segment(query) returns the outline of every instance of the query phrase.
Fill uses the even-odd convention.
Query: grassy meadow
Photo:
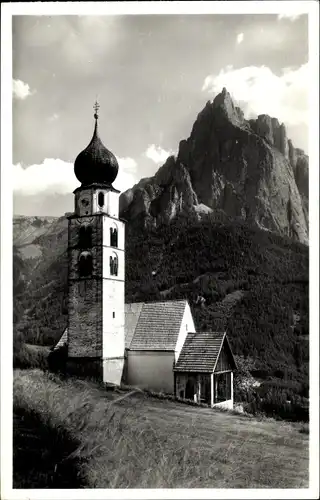
[[[107,390],[97,383],[73,378],[62,379],[56,375],[38,370],[14,370],[13,410],[14,414],[13,467],[13,488],[20,488],[304,488],[308,487],[308,438],[307,427],[299,423],[280,422],[185,405],[178,402],[152,397],[136,390]]]

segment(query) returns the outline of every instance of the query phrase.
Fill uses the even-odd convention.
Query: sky
[[[120,170],[114,186],[123,192],[144,177],[153,175],[170,154],[177,153],[180,141],[189,136],[195,119],[206,103],[225,87],[248,118],[265,113],[277,118],[286,125],[288,138],[308,153],[308,86],[310,78],[308,56],[308,19],[306,15],[297,16],[261,14],[206,15],[62,16],[14,16],[12,23],[13,55],[13,150],[14,214],[60,216],[73,210],[73,191],[79,184],[73,173],[73,164],[76,157],[90,142],[94,128],[93,107],[95,100],[99,101],[99,133],[103,143],[117,156]]]

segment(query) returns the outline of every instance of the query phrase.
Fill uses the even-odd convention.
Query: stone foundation
[[[126,383],[126,362],[125,357],[112,358],[103,360],[100,358],[73,358],[69,357],[66,362],[66,366],[65,373],[82,378],[93,378],[99,381],[110,384],[119,386],[123,383]]]
[[[101,358],[82,358],[68,358],[66,364],[66,371],[68,374],[86,378],[93,378],[102,381],[103,379],[103,375],[102,362]]]

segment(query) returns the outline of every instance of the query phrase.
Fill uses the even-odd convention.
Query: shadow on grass
[[[70,437],[65,430],[61,428],[55,429],[43,424],[40,417],[37,413],[27,411],[21,408],[14,408],[13,417],[13,488],[54,488],[58,489],[77,488],[82,488],[86,487],[84,479],[79,472],[81,463],[79,458],[72,454],[77,450],[79,443]]]

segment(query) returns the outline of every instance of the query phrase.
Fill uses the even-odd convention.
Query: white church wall
[[[102,212],[107,213],[111,217],[118,218],[119,214],[119,193],[116,193],[107,189],[97,189],[93,194],[93,203],[92,207],[93,213],[97,213]],[[99,205],[99,193],[104,193],[104,205]]]
[[[172,395],[174,391],[174,384],[173,365],[175,356],[173,351],[163,352],[165,351],[132,351],[128,350],[128,385],[139,387],[144,389],[148,389],[157,392],[164,392]]]
[[[125,265],[124,242],[124,224],[107,216],[103,216],[103,279],[102,307],[103,321],[103,359],[117,357],[123,357],[125,348]],[[118,232],[118,247],[110,247],[110,228],[117,228]],[[118,264],[117,275],[111,274],[110,261],[110,257],[118,259]],[[107,372],[107,368],[103,371]]]
[[[102,299],[102,311],[103,321],[102,325],[103,347],[103,358],[123,357],[125,348],[125,326],[124,291],[124,282],[105,279],[103,280]]]
[[[109,191],[107,195],[106,204],[107,202],[107,212],[110,217],[118,218],[119,216],[119,194],[111,191]]]
[[[124,357],[120,358],[116,358],[108,359],[110,358],[103,359],[102,364],[102,372],[103,380],[105,383],[117,385],[119,386],[121,383],[123,378],[124,362]]]
[[[123,223],[103,214],[102,224],[103,224],[102,240],[103,250],[102,248],[103,258],[102,260],[103,270],[102,311],[103,322],[102,323],[102,332],[103,346],[102,350],[103,366],[103,380],[109,383],[120,384],[122,377],[124,362],[125,340],[125,254],[124,250],[125,242],[125,228]],[[117,229],[118,235],[117,247],[111,247],[110,234],[110,228]],[[111,273],[110,260],[110,256],[118,262],[116,275]],[[118,196],[116,193],[114,199],[118,204]],[[104,203],[108,203],[107,196]],[[103,210],[109,212],[109,210],[104,208]],[[113,193],[107,192],[108,196]]]
[[[102,190],[97,191],[93,191],[93,196],[92,207],[93,213],[98,213],[103,211],[103,207],[99,206],[98,201],[98,194],[99,192],[103,192],[106,199],[106,190],[100,189]]]
[[[110,228],[117,229],[118,231],[118,244],[117,248],[121,250],[125,250],[125,227],[123,222],[119,220],[116,220],[105,215],[103,217],[103,246],[109,246],[110,248]]]
[[[124,252],[115,248],[103,247],[103,277],[110,280],[115,281],[124,281],[125,275],[125,271]],[[118,259],[118,266],[117,275],[112,275],[110,265],[110,257]]]
[[[175,351],[175,361],[176,363],[178,359],[184,343],[188,333],[192,333],[196,331],[190,307],[188,303],[186,303],[186,305],[183,317],[181,324]]]

